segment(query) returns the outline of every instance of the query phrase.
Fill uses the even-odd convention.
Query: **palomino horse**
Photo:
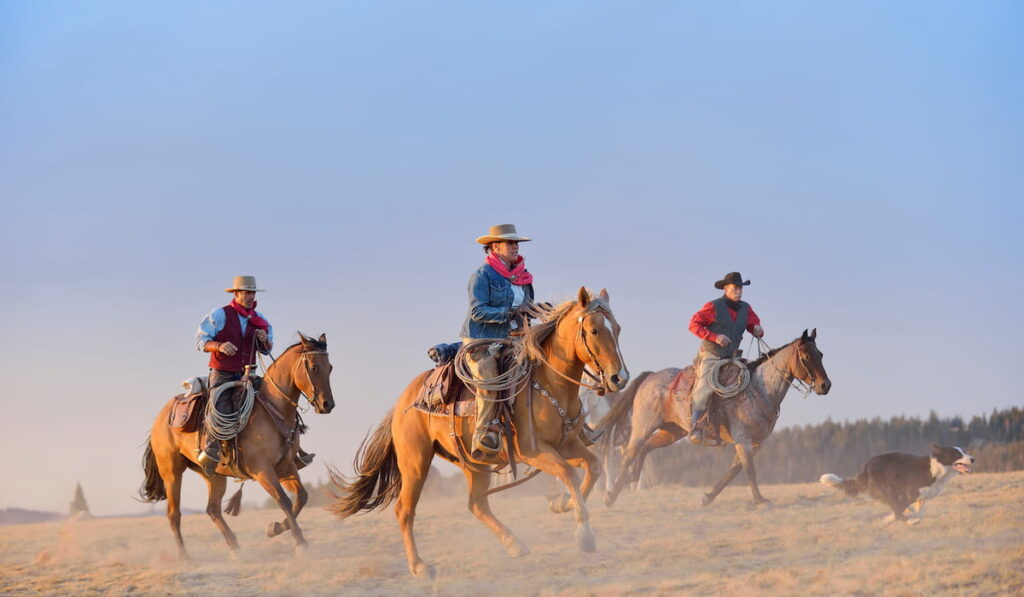
[[[299,334],[300,342],[289,347],[267,369],[260,391],[283,417],[284,424],[292,426],[291,438],[285,439],[269,412],[257,401],[253,408],[247,426],[238,434],[239,465],[243,474],[257,481],[271,496],[285,513],[285,520],[268,525],[267,534],[273,536],[290,528],[298,551],[307,545],[296,519],[307,501],[308,495],[300,480],[295,461],[299,443],[298,401],[304,393],[318,414],[331,413],[334,403],[329,376],[332,367],[329,362],[325,334],[317,340]],[[169,401],[156,417],[146,449],[143,462],[146,478],[139,492],[144,500],[151,502],[167,499],[167,515],[182,559],[188,559],[180,528],[180,497],[182,476],[187,467],[205,477],[209,490],[207,513],[224,536],[232,555],[237,554],[239,547],[236,537],[223,518],[220,504],[226,489],[226,475],[240,476],[221,463],[214,474],[207,476],[196,462],[199,431],[187,432],[169,427],[168,421],[171,405]],[[296,503],[292,503],[284,489],[296,495]]]
[[[731,468],[712,490],[702,497],[701,504],[707,507],[741,470],[745,471],[756,504],[767,502],[758,489],[753,458],[762,443],[772,432],[778,417],[782,401],[794,379],[799,379],[820,395],[828,394],[831,384],[822,362],[822,354],[815,343],[816,329],[809,334],[805,330],[800,338],[768,353],[749,365],[752,370],[749,387],[739,395],[726,399],[718,397],[727,416],[727,423],[720,425],[719,431],[723,440],[734,445],[736,454]],[[606,434],[613,434],[631,418],[631,430],[623,466],[611,492],[605,494],[605,504],[611,507],[625,483],[636,479],[646,456],[651,450],[672,444],[688,434],[690,429],[690,403],[669,390],[680,369],[669,368],[653,373],[643,372],[635,384],[640,386],[630,392],[625,392],[600,425]]]
[[[534,365],[525,383],[519,385],[513,407],[515,455],[522,461],[561,480],[571,494],[570,507],[575,509],[576,541],[582,551],[594,551],[596,544],[585,502],[600,473],[598,460],[579,439],[581,405],[577,390],[586,365],[597,372],[601,385],[612,391],[625,386],[629,377],[618,346],[619,327],[610,309],[607,291],[602,290],[596,299],[581,287],[577,298],[552,309],[541,323],[528,328],[521,342]],[[461,467],[467,479],[469,492],[468,509],[497,535],[512,557],[529,553],[528,547],[492,514],[487,496],[491,475],[480,466],[499,462],[458,457],[468,451],[456,444],[469,445],[475,417],[436,417],[412,407],[429,370],[415,377],[399,398],[396,405],[361,447],[355,463],[358,478],[347,480],[334,470],[330,476],[339,494],[329,509],[343,519],[364,510],[381,509],[397,499],[395,510],[403,536],[409,570],[415,576],[432,577],[435,571],[420,558],[413,533],[416,505],[435,453]],[[571,466],[582,467],[585,473],[582,485],[577,482]]]

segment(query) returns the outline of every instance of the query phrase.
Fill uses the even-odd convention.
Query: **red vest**
[[[250,324],[246,326],[245,335],[242,334],[238,313],[229,305],[223,307],[225,317],[225,325],[212,340],[219,342],[232,342],[239,350],[232,356],[228,356],[218,351],[210,353],[209,368],[214,369],[239,373],[243,373],[245,365],[255,364],[255,337],[256,327]]]

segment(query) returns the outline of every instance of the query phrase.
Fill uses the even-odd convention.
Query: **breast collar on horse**
[[[299,399],[305,395],[307,402],[312,402],[308,396],[299,388],[298,384],[294,384],[300,394],[300,398],[292,401],[288,394],[282,390],[269,374],[268,369],[263,361],[262,353],[256,353],[259,355],[260,363],[264,370],[266,379],[276,388],[278,392],[296,408],[299,409]],[[294,364],[292,375],[293,379],[298,379],[293,370],[301,363],[305,372],[311,388],[315,387],[314,386],[309,369],[308,359],[307,355],[314,354],[328,355],[329,354],[326,350],[301,351],[299,361]],[[276,359],[271,355],[272,364],[276,364]]]

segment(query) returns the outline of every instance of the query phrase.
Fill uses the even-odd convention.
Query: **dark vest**
[[[219,342],[232,342],[239,350],[231,357],[219,352],[212,352],[210,357],[209,368],[214,369],[239,373],[243,373],[245,365],[255,364],[255,337],[256,327],[250,324],[246,326],[245,335],[242,334],[238,313],[230,305],[223,307],[225,318],[225,325],[212,340]]]
[[[715,308],[716,317],[714,322],[707,327],[712,333],[724,335],[732,341],[728,347],[721,347],[716,343],[709,340],[702,340],[701,350],[711,353],[722,358],[730,357],[735,351],[739,349],[743,334],[747,326],[750,308],[747,303],[740,301],[740,307],[735,321],[732,320],[725,298],[721,297],[710,302]]]

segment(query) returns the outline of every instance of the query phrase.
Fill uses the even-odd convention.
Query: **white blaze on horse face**
[[[621,352],[620,346],[611,321],[609,317],[605,315],[604,319],[604,323],[609,332],[614,343],[618,359],[621,367],[617,374],[620,379],[627,379],[628,375],[628,371],[626,368],[625,361]]]

